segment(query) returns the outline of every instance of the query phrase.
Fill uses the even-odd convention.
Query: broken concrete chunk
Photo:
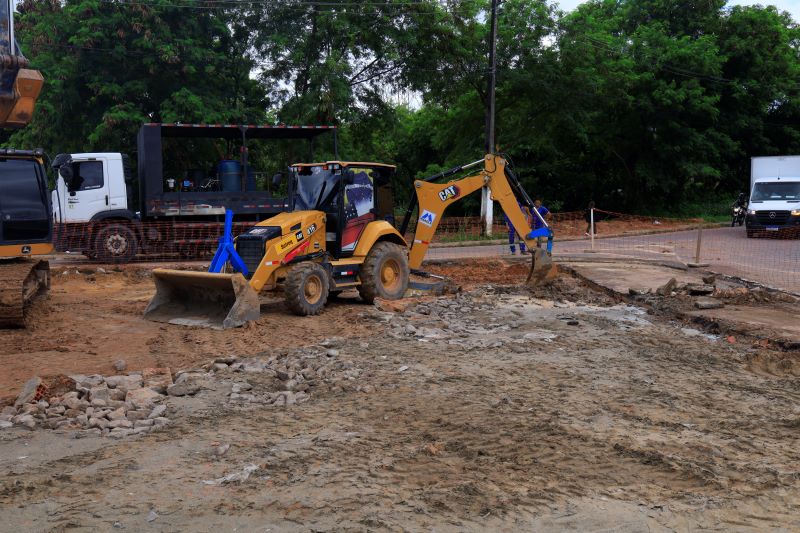
[[[42,382],[41,378],[37,377],[32,378],[25,383],[21,392],[18,396],[14,404],[15,407],[32,402],[35,398],[38,389]]]
[[[68,377],[75,381],[76,385],[85,388],[89,389],[96,386],[103,384],[104,380],[103,376],[97,375],[92,375],[88,376],[84,375],[70,375]]]
[[[168,386],[166,390],[167,394],[171,396],[182,396],[193,395],[197,393],[202,387],[197,383],[192,381],[184,381],[184,382]]]
[[[107,418],[112,421],[126,418],[126,411],[124,407],[120,407],[115,410],[108,413]]]
[[[96,399],[106,401],[110,400],[110,392],[108,386],[105,384],[101,384],[103,385],[96,386],[89,389],[89,396],[92,401]]]
[[[126,391],[137,389],[142,387],[142,377],[138,375],[127,376],[123,375],[119,375],[117,376],[111,376],[104,379],[106,383],[109,387],[121,389]]]
[[[710,294],[714,292],[715,288],[713,285],[701,284],[697,284],[691,283],[687,284],[686,288],[691,295],[701,295]]]
[[[168,386],[173,384],[171,372],[170,368],[163,367],[161,368],[147,368],[142,371],[143,386],[154,390],[160,393],[165,394]]]
[[[126,403],[130,402],[136,409],[152,409],[155,405],[159,401],[163,398],[158,392],[150,388],[142,388],[129,391],[126,397]]]
[[[646,295],[650,293],[650,288],[642,288],[644,287],[634,288],[633,287],[628,289],[628,291],[629,295],[636,296],[641,296]]]
[[[716,309],[724,307],[724,303],[716,299],[707,297],[700,297],[694,302],[694,306],[698,309],[705,310],[712,309]]]
[[[149,414],[148,419],[155,419],[161,417],[165,413],[167,408],[166,405],[161,404],[152,409],[151,413]]]
[[[671,295],[672,291],[674,291],[677,285],[677,281],[675,278],[671,278],[667,283],[657,289],[657,294],[661,296],[667,296]]]
[[[129,421],[135,422],[141,420],[147,419],[150,410],[129,410],[126,416]]]

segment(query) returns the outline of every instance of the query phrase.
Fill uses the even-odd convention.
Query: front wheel
[[[287,306],[294,313],[301,316],[318,315],[323,309],[328,297],[330,284],[328,273],[319,263],[309,262],[302,262],[292,268],[288,274],[284,283],[284,295]]]
[[[410,274],[406,249],[394,243],[384,241],[377,243],[373,246],[363,264],[359,276],[362,284],[358,286],[359,293],[364,301],[368,303],[373,303],[376,297],[392,300],[401,299],[407,290]]]
[[[111,224],[100,229],[96,238],[94,251],[98,259],[101,261],[112,263],[125,263],[129,262],[136,256],[138,247],[137,239],[132,229],[125,225],[121,224]]]

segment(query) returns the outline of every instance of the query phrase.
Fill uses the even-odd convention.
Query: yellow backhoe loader
[[[394,225],[391,180],[395,167],[376,163],[335,162],[292,165],[288,186],[291,210],[261,222],[234,241],[226,231],[208,273],[158,269],[154,270],[156,293],[145,311],[145,318],[163,322],[224,328],[235,327],[260,317],[259,292],[282,288],[287,307],[298,315],[316,315],[322,310],[330,294],[356,287],[363,300],[371,303],[375,298],[396,299],[404,297],[411,273],[419,268],[446,207],[486,185],[533,253],[532,274],[540,281],[554,269],[550,257],[553,235],[545,220],[540,217],[540,229],[532,230],[520,205],[533,205],[500,155],[488,154],[484,159],[414,182],[415,195],[398,232]],[[415,234],[409,250],[404,236],[416,204],[418,216]],[[471,176],[445,183],[436,181],[480,165],[483,171]],[[546,249],[537,248],[537,239],[547,239]]]

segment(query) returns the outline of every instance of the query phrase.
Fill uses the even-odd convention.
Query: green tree
[[[167,1],[155,0],[145,3],[130,3],[114,0],[25,0],[19,7],[17,34],[26,53],[45,76],[45,86],[32,122],[29,127],[15,134],[10,141],[18,145],[40,145],[58,151],[119,150],[132,151],[139,126],[145,122],[197,122],[262,121],[265,115],[266,103],[263,89],[249,76],[254,61],[243,53],[243,44],[234,38],[231,21],[236,12],[228,9],[187,10]],[[191,1],[179,3],[184,6],[200,3]]]

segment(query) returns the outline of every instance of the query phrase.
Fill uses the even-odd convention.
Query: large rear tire
[[[318,315],[324,307],[328,297],[330,284],[328,273],[320,264],[312,262],[302,262],[293,267],[288,274],[284,283],[284,294],[287,307],[294,313],[301,316]]]
[[[399,299],[403,297],[407,289],[409,281],[409,270],[407,252],[405,248],[392,242],[377,242],[370,251],[362,266],[359,276],[362,284],[358,286],[359,293],[364,301],[371,304],[376,297],[392,300]]]
[[[132,229],[124,224],[110,224],[100,229],[96,238],[94,250],[98,260],[111,263],[128,263],[135,257],[138,252],[138,245],[136,237]]]

